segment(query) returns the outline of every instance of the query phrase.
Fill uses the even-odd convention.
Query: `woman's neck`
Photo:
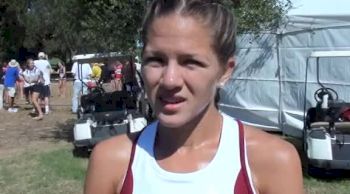
[[[196,118],[189,123],[184,126],[175,129],[165,128],[160,126],[156,137],[155,148],[162,149],[163,156],[170,155],[180,149],[197,149],[202,147],[208,144],[219,141],[222,127],[222,117],[219,111],[215,108],[209,108],[205,111]]]

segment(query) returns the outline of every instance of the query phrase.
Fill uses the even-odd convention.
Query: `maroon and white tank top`
[[[207,166],[197,171],[186,173],[180,173],[170,172],[161,168],[155,159],[154,154],[154,144],[158,123],[159,122],[155,122],[146,127],[139,137],[136,144],[133,145],[130,162],[122,189],[121,194],[256,194],[254,190],[249,166],[247,160],[246,147],[245,143],[243,126],[240,122],[222,113],[223,119],[223,124],[220,141],[217,152],[212,160]]]

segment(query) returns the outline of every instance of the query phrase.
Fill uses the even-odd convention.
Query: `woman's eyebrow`
[[[155,51],[149,50],[151,51],[145,51],[143,55],[144,56],[146,57],[151,56],[165,57],[166,56],[163,52],[159,51]]]

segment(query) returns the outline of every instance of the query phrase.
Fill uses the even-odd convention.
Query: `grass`
[[[350,180],[348,179],[343,179],[323,180],[317,179],[310,177],[304,177],[304,181],[305,189],[307,194],[349,194],[350,192]]]
[[[83,189],[83,184],[87,163],[87,159],[82,159],[73,157],[70,146],[65,146],[53,150],[42,152],[28,151],[22,154],[13,157],[5,158],[0,160],[0,186],[2,194],[47,194],[47,193],[54,194],[65,194],[82,193]]]
[[[16,155],[0,159],[0,194],[48,194],[68,194],[83,193],[83,185],[87,163],[87,159],[73,157],[71,144],[60,144],[52,148],[45,148],[45,151],[40,151],[33,149],[28,149],[24,152]],[[350,193],[350,179],[323,180],[305,176],[304,179],[304,185],[307,194],[346,194]]]

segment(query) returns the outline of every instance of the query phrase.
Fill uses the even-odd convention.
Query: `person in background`
[[[4,109],[3,108],[4,100],[4,80],[5,74],[2,66],[1,64],[0,71],[0,110]],[[2,64],[4,64],[3,62]]]
[[[44,82],[43,74],[39,69],[35,67],[33,59],[29,58],[26,62],[27,66],[26,70],[24,71],[22,75],[25,82],[28,83],[28,87],[26,88],[31,96],[31,100],[33,105],[34,110],[39,114],[36,116],[32,118],[35,120],[42,120],[44,116],[43,117],[43,112],[41,107],[40,104],[39,97],[43,90],[45,81]]]
[[[22,76],[20,75],[22,74],[25,67],[21,67],[23,66],[21,65],[18,66],[19,73],[19,77],[16,82],[16,93],[19,95],[16,95],[17,100],[18,98],[20,99],[24,99],[24,84],[25,84]]]
[[[59,83],[58,87],[59,91],[59,96],[61,97],[65,97],[66,95],[66,68],[64,63],[63,62],[59,62],[58,65],[58,71],[57,69],[59,76]]]
[[[232,75],[236,62],[234,54],[236,49],[236,20],[231,11],[217,1],[209,0],[154,0],[151,4],[144,21],[141,34],[143,44],[142,57],[142,74],[148,98],[157,119],[138,133],[126,134],[110,138],[96,145],[90,157],[85,184],[85,194],[101,193],[106,194],[209,194],[303,194],[303,185],[301,163],[295,147],[281,138],[245,124],[218,109],[218,91]]]
[[[47,55],[43,52],[39,52],[38,55],[38,60],[36,60],[34,61],[34,65],[43,73],[43,77],[45,81],[44,84],[43,88],[40,95],[43,100],[44,98],[45,108],[45,114],[48,114],[50,110],[49,107],[49,99],[51,95],[50,86],[51,82],[50,78],[51,79],[52,68],[48,60],[47,59]]]
[[[117,70],[117,68],[116,68],[120,62],[118,61],[114,61],[116,62],[110,62],[103,66],[102,66],[101,70],[102,69],[101,77],[99,81],[99,83],[102,83],[102,87],[105,92],[113,92],[118,90],[119,87],[121,91],[121,86],[118,87],[117,85],[118,85],[117,81],[118,79],[120,80],[122,76],[121,71],[122,70]],[[120,67],[121,69],[121,66]]]
[[[123,86],[127,92],[134,93],[135,89],[137,85],[136,74],[136,67],[131,58],[130,60],[126,60],[124,64],[123,73]]]
[[[17,112],[18,110],[18,109],[14,107],[14,103],[16,92],[16,82],[19,78],[19,67],[18,69],[19,63],[14,59],[13,59],[9,62],[9,66],[6,71],[5,76],[4,85],[8,95],[10,99],[9,100],[9,105],[8,112]]]
[[[4,88],[3,96],[3,100],[4,104],[9,104],[10,99],[9,101],[9,99],[7,90]],[[2,71],[4,75],[3,76],[3,82],[5,79],[6,70],[8,69],[8,62],[4,61],[2,65]]]
[[[30,104],[32,100],[32,96],[33,88],[34,83],[30,83],[27,81],[29,76],[31,75],[31,70],[32,70],[30,66],[28,60],[30,59],[27,59],[25,66],[24,71],[20,72],[20,76],[24,83],[24,94],[26,102],[24,103],[29,104]],[[34,61],[32,60],[31,60],[32,62]],[[27,80],[26,78],[27,76]]]
[[[116,63],[114,65],[114,79],[112,80],[114,83],[115,90],[120,91],[123,89],[123,76],[124,78],[123,72],[124,66],[120,61],[116,61]]]
[[[82,63],[75,62],[72,67],[72,69],[71,71],[74,77],[73,87],[72,104],[72,113],[77,113],[78,109],[79,102],[81,94],[85,95],[86,94],[88,93],[87,82],[88,84],[90,77],[91,79],[92,71],[90,64],[86,63],[80,64]]]
[[[100,68],[105,64],[101,63],[93,63],[92,66],[92,73],[91,78],[92,78],[97,81],[101,78],[102,69]]]

